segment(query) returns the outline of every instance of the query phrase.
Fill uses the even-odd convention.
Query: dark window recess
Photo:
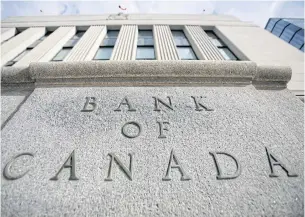
[[[65,58],[77,43],[85,33],[85,31],[77,31],[75,35],[69,40],[66,43],[60,51],[55,55],[51,61],[60,62],[58,61],[63,61]]]
[[[213,31],[205,31],[206,33],[209,37],[213,44],[217,47],[219,51],[225,59],[226,60],[238,60],[238,59],[228,47],[219,39]]]
[[[153,60],[155,59],[154,42],[153,38],[153,34],[152,30],[139,30],[138,33],[137,49],[136,54],[136,59],[139,60]]]
[[[119,32],[119,30],[109,30],[106,35],[105,37],[101,43],[94,58],[94,60],[110,60],[110,58],[112,54]]]
[[[187,38],[182,30],[173,30],[171,31],[176,45],[179,57],[182,60],[196,60],[198,59],[193,50]]]

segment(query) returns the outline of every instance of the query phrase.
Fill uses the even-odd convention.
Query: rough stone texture
[[[240,87],[112,87],[70,88],[37,88],[3,129],[1,146],[2,158],[2,172],[6,163],[14,156],[23,152],[31,152],[36,156],[32,159],[28,157],[18,158],[11,170],[13,174],[19,174],[30,168],[30,172],[20,179],[13,181],[8,181],[2,177],[2,216],[9,216],[303,216],[304,150],[303,103],[287,90],[257,90],[252,86]],[[230,180],[217,180],[215,165],[209,151],[225,151],[236,157],[241,164],[242,172],[238,178]],[[128,153],[134,153],[133,170],[133,179],[131,182],[114,162],[112,182],[103,181],[107,176],[110,158],[107,154],[111,152],[116,153],[125,165],[129,165]],[[180,174],[176,168],[171,171],[171,181],[163,181],[172,148],[192,181],[180,181]],[[288,177],[279,166],[274,166],[279,178],[269,178],[270,170],[265,146],[293,172],[297,173],[299,177]],[[79,181],[68,181],[68,169],[63,169],[58,181],[50,181],[74,149],[76,157],[76,174]],[[142,135],[132,140],[121,135],[121,128],[127,121],[137,121],[142,127]],[[166,96],[172,96],[174,112],[160,104],[161,112],[154,111],[153,95],[166,101]],[[195,111],[194,102],[190,96],[206,96],[201,103],[215,111]],[[86,97],[96,97],[97,106],[94,112],[82,112]],[[235,167],[231,159],[219,156],[225,174],[234,171]],[[170,121],[169,131],[164,132],[167,138],[159,139],[159,130],[157,121]],[[122,105],[120,113],[114,111],[126,95],[137,111],[127,112],[127,106]]]
[[[32,92],[31,88],[29,88],[15,89],[17,88],[9,89],[6,88],[1,90],[1,128],[4,127],[5,122],[9,121],[10,116],[14,116],[12,115],[17,111],[19,107],[30,93]]]

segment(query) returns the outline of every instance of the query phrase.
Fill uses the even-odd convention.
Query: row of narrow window
[[[153,34],[153,30],[138,30],[138,37],[136,55],[136,60],[156,60],[155,52]],[[173,37],[178,53],[180,60],[196,60],[198,59],[192,47],[187,38],[182,30],[172,30]],[[118,38],[119,30],[108,30],[107,34],[101,43],[93,59],[94,60],[110,60],[117,38]],[[77,31],[77,33],[68,41],[66,43],[59,52],[55,55],[51,61],[57,62],[58,61],[62,61],[66,58],[69,53],[85,33],[85,31]],[[218,49],[222,55],[226,60],[237,60],[237,58],[223,42],[211,31],[206,31],[207,34],[212,42]],[[22,58],[35,47],[39,44],[48,36],[53,32],[47,32],[44,36],[36,41],[31,45],[24,51],[12,60],[8,62],[5,66],[12,66]]]

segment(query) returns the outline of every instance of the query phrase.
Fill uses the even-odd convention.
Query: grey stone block
[[[252,86],[244,87],[122,87],[36,88],[20,109],[7,124],[2,131],[1,154],[2,172],[13,157],[19,154],[29,152],[35,156],[21,156],[16,159],[9,170],[9,175],[15,176],[30,171],[18,180],[8,180],[2,175],[2,215],[7,216],[302,216],[304,212],[304,146],[303,103],[287,90],[257,90]],[[235,157],[240,164],[241,175],[234,179],[216,179],[217,171],[212,155],[208,152],[225,152]],[[111,177],[113,181],[106,181],[111,158],[108,153],[114,153],[126,167],[128,172],[130,159],[128,155],[133,153],[132,181],[114,160]],[[169,163],[170,154],[173,149],[176,156],[184,171],[192,180],[181,181],[180,171],[173,167],[169,173],[171,181],[164,181]],[[79,180],[69,180],[71,169],[65,168],[59,173],[57,182],[50,180],[58,172],[74,149],[76,176]],[[285,171],[279,166],[274,166],[274,171],[279,177],[270,177],[271,171],[265,147],[275,158],[283,163],[291,174],[296,173],[298,177],[288,177]],[[135,138],[127,138],[122,133],[122,126],[131,121],[137,122],[141,127],[141,134]],[[234,160],[228,156],[217,155],[219,163],[225,175],[233,174],[236,169]],[[160,111],[155,111],[155,102],[153,97],[158,97],[168,104],[168,96],[171,96],[172,106],[159,105]],[[128,125],[124,132],[129,135],[138,135],[137,126]],[[163,125],[169,129],[163,132],[166,138],[160,138],[160,121],[166,121],[170,123]],[[205,96],[200,101],[206,108],[199,106],[196,111],[196,104],[191,96]],[[89,100],[88,107],[84,108],[86,97],[95,97],[96,107]],[[125,104],[119,105],[127,95],[131,108]]]

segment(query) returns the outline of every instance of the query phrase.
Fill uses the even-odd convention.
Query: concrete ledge
[[[235,82],[250,83],[256,70],[256,65],[251,62],[238,62],[216,61],[93,61],[81,62],[43,63],[34,63],[30,65],[30,72],[32,79],[36,81],[36,83],[57,83],[59,82],[64,83],[66,82],[71,83],[76,82],[95,83],[130,82],[134,84],[139,84],[143,83],[150,84],[162,83],[166,84],[195,83],[233,83]]]
[[[265,86],[282,87],[286,87],[288,82],[290,81],[292,75],[292,71],[290,67],[281,66],[259,65],[257,68],[257,72],[253,80],[253,85],[258,86],[256,87],[262,88]]]
[[[2,67],[1,70],[1,83],[4,84],[15,84],[28,83],[32,83],[35,82],[31,79],[29,71],[29,67],[25,66],[23,67]]]
[[[206,61],[202,60],[194,61],[155,61],[92,61],[70,62],[55,62],[31,63],[29,67],[2,67],[2,84],[6,85],[28,83],[35,83],[36,86],[65,86],[69,85],[76,86],[144,86],[164,86],[169,85],[180,86],[215,85],[213,86],[232,85],[248,85],[252,84],[257,87],[262,88],[286,87],[287,83],[291,77],[291,67],[267,66],[257,66],[254,62],[248,61]]]

